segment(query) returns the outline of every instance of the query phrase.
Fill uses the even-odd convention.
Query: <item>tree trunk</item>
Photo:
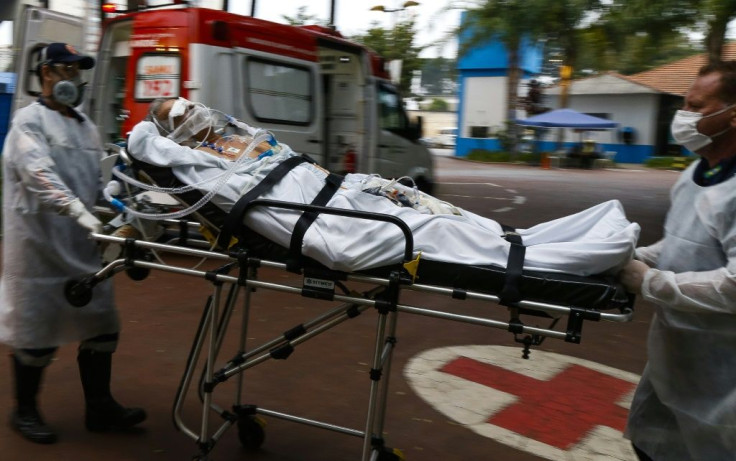
[[[515,46],[511,44],[508,48],[508,66],[507,89],[507,128],[510,144],[510,153],[515,156],[518,143],[518,135],[515,122],[516,120],[518,97],[518,89],[520,77],[519,58],[519,44]]]
[[[719,61],[722,59],[722,52],[725,39],[725,35],[729,18],[725,16],[716,16],[713,20],[709,21],[708,30],[705,41],[708,57],[708,62],[711,63]]]

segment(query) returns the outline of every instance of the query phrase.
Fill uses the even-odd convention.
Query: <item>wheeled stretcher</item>
[[[121,254],[97,273],[68,282],[66,292],[67,300],[83,309],[97,283],[123,271],[140,281],[153,269],[209,280],[214,288],[205,305],[175,400],[174,419],[177,428],[196,441],[199,459],[207,459],[217,442],[230,427],[237,426],[240,443],[249,448],[258,448],[265,440],[261,417],[277,418],[362,438],[361,461],[404,459],[400,452],[388,447],[383,436],[389,383],[386,377],[391,367],[399,314],[411,314],[510,331],[522,346],[522,356],[527,359],[530,349],[549,337],[579,344],[584,321],[627,322],[633,317],[633,297],[610,277],[572,275],[522,269],[518,251],[512,251],[507,266],[465,265],[415,258],[412,232],[404,222],[394,216],[255,198],[241,208],[242,217],[261,207],[301,212],[305,216],[332,215],[354,220],[383,221],[399,229],[404,239],[403,261],[389,266],[349,272],[333,270],[242,226],[237,231],[238,243],[224,250],[200,239],[202,220],[208,227],[223,218],[214,211],[200,210],[196,220],[158,220],[157,241],[112,235],[92,234],[100,243],[120,246]],[[369,311],[376,312],[375,342],[368,377],[370,384],[365,421],[358,429],[287,413],[282,409],[265,408],[255,404],[253,396],[241,393],[247,370],[267,361],[287,359],[298,346]],[[326,308],[273,338],[254,345],[246,340],[253,325],[250,321],[251,306],[258,301],[258,290],[272,290],[323,301]],[[218,267],[206,271],[152,260],[151,254],[168,253],[219,261]],[[184,421],[183,410],[188,395],[198,377],[197,392],[202,404],[201,418],[195,427]],[[447,299],[441,310],[402,303],[400,296],[407,291]],[[237,308],[243,309],[237,350],[223,350],[224,338]],[[466,299],[489,304],[488,315],[463,315],[452,310]],[[220,385],[236,377],[238,390],[229,407],[218,404]],[[287,271],[299,275],[299,283],[286,283],[283,278],[269,278],[274,272]],[[163,172],[147,169],[149,178]],[[508,237],[513,243],[515,235],[511,230]],[[212,429],[218,418],[220,426]],[[513,244],[523,249],[522,242]]]

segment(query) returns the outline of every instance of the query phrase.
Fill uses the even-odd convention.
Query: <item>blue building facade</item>
[[[0,153],[1,155],[4,143],[9,127],[13,95],[15,91],[15,73],[0,72]]]
[[[509,67],[508,50],[500,40],[489,40],[488,42],[469,51],[458,59],[459,90],[458,121],[458,135],[455,155],[464,157],[474,149],[493,150],[502,149],[495,132],[506,129],[505,122],[507,118],[507,78]],[[543,45],[524,39],[519,50],[519,64],[522,81],[539,74],[541,70],[543,55]],[[464,41],[464,36],[460,36],[460,46]]]

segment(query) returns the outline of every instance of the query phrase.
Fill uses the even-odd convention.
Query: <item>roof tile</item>
[[[660,66],[650,70],[627,76],[621,76],[629,80],[650,87],[663,92],[681,96],[685,95],[691,84],[695,80],[698,71],[707,61],[707,53],[702,53]],[[733,42],[724,44],[722,56],[723,60],[732,60],[736,59],[736,42]]]

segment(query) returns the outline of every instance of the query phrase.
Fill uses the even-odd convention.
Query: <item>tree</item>
[[[468,10],[464,23],[459,26],[458,33],[465,38],[459,50],[461,55],[478,46],[493,40],[497,40],[503,43],[508,53],[507,102],[507,121],[516,119],[516,109],[519,105],[517,94],[521,75],[520,64],[520,48],[524,39],[533,41],[544,37],[549,43],[553,42],[563,50],[563,66],[573,67],[579,46],[579,32],[588,13],[601,3],[597,0],[484,0],[476,6]],[[516,145],[516,131],[512,123],[509,132],[512,145]]]
[[[659,51],[661,44],[690,31],[702,32],[705,37],[704,47],[710,61],[720,60],[728,23],[736,17],[736,0],[660,0],[656,2],[649,0],[617,0],[610,6],[610,10],[603,20],[609,24],[618,23],[622,37],[636,35],[653,50]],[[624,45],[620,39],[617,44]]]
[[[613,70],[623,74],[631,74],[647,70],[700,52],[698,46],[688,35],[685,31],[674,31],[666,37],[658,38],[656,43],[649,34],[628,32],[624,31],[620,21],[614,20],[609,23],[607,18],[581,32],[581,40],[583,45],[577,58],[578,68],[599,71]]]
[[[438,95],[442,94],[455,93],[454,88],[457,78],[457,61],[453,59],[448,59],[443,57],[423,59],[421,66],[421,85],[430,95]]]
[[[559,47],[562,59],[561,68],[561,76],[563,80],[563,85],[567,85],[573,71],[577,66],[577,59],[581,48],[583,31],[593,24],[595,15],[600,7],[600,0],[545,0],[538,6],[543,8],[544,13],[541,17],[537,33],[545,39],[548,45]],[[567,107],[567,92],[563,91],[560,102],[560,107]]]
[[[705,38],[705,45],[710,63],[721,59],[723,46],[725,38],[728,23],[736,17],[736,0],[704,0],[702,6],[707,25],[707,32]]]
[[[374,22],[365,34],[351,37],[354,41],[361,43],[377,52],[387,61],[398,60],[402,61],[399,89],[403,94],[408,95],[410,91],[412,77],[415,71],[421,69],[422,61],[419,57],[422,48],[413,45],[413,40],[416,35],[416,25],[413,17],[395,24],[392,29],[383,29]]]
[[[485,0],[476,7],[468,10],[464,22],[458,27],[458,32],[463,38],[459,51],[461,57],[471,50],[492,40],[498,40],[504,44],[508,54],[508,71],[506,91],[506,108],[507,120],[514,120],[517,103],[517,90],[521,75],[519,55],[521,43],[524,38],[536,35],[539,15],[535,14],[538,10],[531,4],[537,0]]]
[[[286,15],[282,15],[282,19],[286,20],[289,25],[295,26],[315,24],[326,26],[330,23],[328,20],[321,19],[314,15],[310,15],[306,13],[307,6],[300,6],[297,10],[297,14],[292,17]]]
[[[449,105],[445,100],[437,98],[434,98],[431,102],[428,108],[429,111],[448,111],[449,109]]]

